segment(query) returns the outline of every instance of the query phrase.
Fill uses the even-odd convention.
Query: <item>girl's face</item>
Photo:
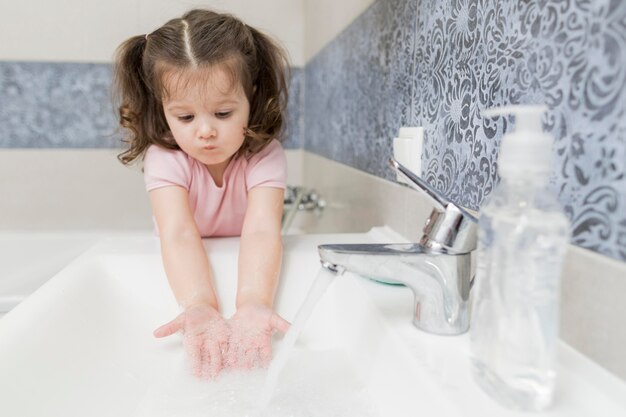
[[[244,142],[244,131],[249,119],[250,105],[240,83],[233,85],[231,75],[217,65],[210,69],[199,70],[211,73],[199,75],[197,79],[206,82],[191,84],[179,89],[176,85],[169,85],[177,77],[169,77],[165,85],[170,94],[167,100],[163,102],[164,113],[172,134],[179,147],[190,156],[206,165],[214,179],[220,179],[230,160]]]

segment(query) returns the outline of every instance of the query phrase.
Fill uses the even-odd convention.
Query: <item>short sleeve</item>
[[[191,171],[188,158],[183,151],[169,150],[152,144],[147,151],[144,160],[144,179],[147,191],[168,186],[177,185],[189,190],[190,187]]]
[[[246,172],[246,177],[247,191],[257,186],[272,187],[285,189],[287,177],[287,165],[284,151],[280,143],[276,140],[272,140],[270,144],[260,152],[252,157],[249,162]]]

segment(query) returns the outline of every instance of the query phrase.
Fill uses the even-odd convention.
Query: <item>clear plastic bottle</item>
[[[545,106],[517,106],[489,111],[488,116],[510,112],[517,114],[517,132],[504,136],[498,162],[501,182],[481,209],[479,224],[476,280],[473,292],[472,314],[470,336],[473,374],[476,381],[490,396],[509,408],[531,411],[543,410],[552,403],[556,374],[556,354],[558,343],[560,278],[564,256],[569,238],[569,223],[554,195],[548,189],[548,178],[551,171],[551,138],[542,132],[541,119]]]

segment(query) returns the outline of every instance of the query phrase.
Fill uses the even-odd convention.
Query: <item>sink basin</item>
[[[468,337],[439,337],[420,332],[411,325],[413,296],[408,288],[381,284],[348,274],[337,278],[318,302],[278,382],[276,394],[267,411],[254,411],[255,399],[264,382],[265,370],[225,373],[215,381],[200,381],[189,376],[184,365],[185,356],[178,338],[154,339],[151,331],[179,313],[163,272],[157,238],[146,236],[106,238],[90,248],[0,320],[0,415],[13,416],[191,416],[290,415],[315,416],[350,415],[361,416],[468,415],[499,416],[516,415],[488,399],[471,380],[467,358]],[[563,344],[561,359],[565,382],[560,385],[557,403],[548,415],[571,416],[595,414],[605,416],[626,415],[626,385]],[[275,302],[278,313],[292,321],[320,269],[316,247],[326,243],[369,243],[380,240],[380,233],[285,236],[282,279]],[[226,317],[234,313],[238,237],[204,240],[214,270],[217,289]]]
[[[23,416],[61,415],[66,416],[116,416],[153,415],[156,408],[163,410],[165,393],[174,405],[191,401],[189,394],[167,384],[174,379],[185,384],[187,390],[211,390],[211,386],[226,387],[235,376],[227,375],[215,382],[187,381],[180,339],[154,339],[152,329],[178,315],[178,308],[168,286],[161,264],[157,239],[147,236],[132,238],[118,238],[101,241],[69,265],[3,318],[0,326],[0,415]],[[331,381],[342,388],[342,395],[375,390],[381,395],[396,397],[403,393],[386,389],[391,379],[370,378],[374,373],[383,371],[392,379],[403,372],[403,368],[390,366],[402,351],[402,345],[384,336],[389,330],[355,277],[342,277],[331,285],[316,307],[279,381],[276,400],[286,396],[284,385],[294,386],[294,379],[308,378],[309,383],[300,382],[299,392]],[[287,319],[292,321],[320,267],[315,248],[318,244],[336,241],[367,241],[363,234],[346,235],[290,236],[285,238],[285,253],[281,283],[277,296],[276,310]],[[216,288],[222,301],[224,314],[229,317],[234,311],[238,238],[205,239],[216,278]],[[263,370],[242,378],[252,384],[263,384]],[[328,400],[341,403],[333,392],[318,391],[316,395],[335,395]],[[378,412],[378,404],[371,404],[369,409]],[[240,383],[239,389],[246,390],[246,383]],[[200,401],[198,409],[208,406]]]
[[[102,231],[99,238],[97,232],[31,232],[27,231],[15,232],[0,231],[0,317],[13,308],[51,277],[102,237]],[[32,252],[38,253],[37,263],[32,261]]]

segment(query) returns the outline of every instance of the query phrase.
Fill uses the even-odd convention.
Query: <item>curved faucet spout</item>
[[[335,273],[341,273],[345,270],[370,278],[403,283],[413,291],[415,297],[413,322],[416,327],[431,333],[443,335],[454,335],[466,332],[469,327],[468,302],[472,278],[470,253],[456,253],[442,248],[434,249],[418,244],[353,244],[351,245],[320,245],[318,249],[323,266]]]

